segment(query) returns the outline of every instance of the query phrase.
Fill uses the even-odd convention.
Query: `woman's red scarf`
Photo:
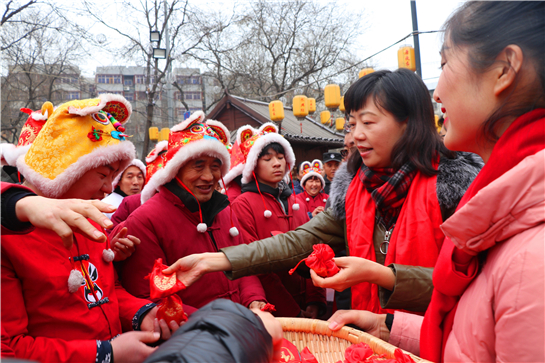
[[[431,302],[426,313],[421,331],[420,344],[420,350],[422,358],[439,363],[444,360],[443,354],[445,345],[451,331],[459,299],[465,290],[477,275],[478,263],[476,255],[471,258],[464,252],[456,248],[450,238],[445,238],[433,275],[434,289]],[[468,189],[457,207],[458,210],[482,189],[514,167],[525,158],[535,154],[545,148],[545,109],[536,109],[517,118],[508,128],[497,142],[488,161]],[[463,267],[467,267],[467,274],[460,273],[460,261],[467,261]]]
[[[400,211],[389,245],[384,265],[395,263],[427,267],[434,267],[445,236],[439,227],[442,222],[441,212],[436,193],[436,176],[427,176],[417,171],[414,176]],[[376,261],[373,239],[375,224],[376,205],[371,192],[367,190],[360,177],[354,177],[347,192],[346,201],[346,218],[349,255],[365,258],[372,261]],[[377,313],[391,312],[381,308],[378,293],[377,285],[369,283],[361,283],[352,287],[352,309],[367,310]],[[438,168],[436,162],[433,167]]]

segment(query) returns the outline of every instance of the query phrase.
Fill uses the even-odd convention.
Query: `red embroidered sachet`
[[[156,316],[157,319],[164,319],[167,324],[173,320],[179,325],[188,319],[184,312],[181,298],[175,294],[167,297],[158,305],[158,310]]]
[[[403,352],[401,349],[397,348],[394,352],[394,356],[399,363],[415,363],[411,356],[407,354],[403,353]]]
[[[301,361],[299,353],[296,346],[285,338],[283,338],[281,350],[277,360],[274,360],[273,363],[300,363]]]
[[[358,363],[366,361],[370,357],[375,353],[373,351],[368,344],[364,343],[360,343],[349,346],[345,351],[345,363]]]
[[[268,312],[272,312],[276,311],[275,306],[269,303],[268,303],[260,309],[262,310],[260,311]]]
[[[179,291],[186,288],[186,287],[182,282],[178,280],[175,273],[168,275],[163,275],[162,270],[166,269],[168,266],[162,264],[162,259],[160,258],[155,261],[154,266],[151,273],[144,278],[149,279],[150,283],[150,295],[151,299],[162,298],[174,294]]]
[[[333,276],[338,273],[339,269],[333,260],[335,255],[333,251],[329,245],[323,244],[318,244],[313,246],[313,252],[306,258],[302,260],[292,269],[289,272],[290,275],[293,274],[301,262],[305,261],[306,265],[310,268],[314,270],[319,276],[324,277],[329,277]]]
[[[305,347],[300,353],[302,363],[319,363],[315,357],[310,351],[308,348],[309,347]]]

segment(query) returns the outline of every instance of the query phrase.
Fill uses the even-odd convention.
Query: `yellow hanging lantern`
[[[308,108],[309,114],[314,114],[316,110],[316,102],[315,98],[308,98]]]
[[[414,72],[416,70],[415,55],[414,47],[406,45],[405,46],[401,46],[399,50],[398,51],[398,67],[401,68],[405,68],[409,69]]]
[[[330,122],[331,115],[329,111],[322,111],[320,114],[320,119],[322,124],[326,124]]]
[[[159,139],[159,141],[167,141],[169,140],[169,136],[170,130],[169,128],[162,128],[160,132]]]
[[[150,127],[149,130],[149,139],[153,141],[157,141],[159,137],[159,132],[158,127]]]
[[[339,110],[344,113],[345,111],[344,101],[344,97],[345,96],[341,97],[341,101],[340,103]]]
[[[438,124],[440,118],[441,117],[436,114],[434,115],[435,119],[435,125],[438,133],[440,133],[442,128],[443,127]]]
[[[372,68],[366,68],[362,69],[359,73],[359,78],[363,77],[364,76],[374,72],[374,69]]]
[[[269,103],[269,115],[271,120],[275,122],[281,122],[284,118],[284,107],[282,102],[278,100],[276,100]]]
[[[305,118],[308,114],[308,106],[307,97],[303,95],[298,95],[293,98],[292,104],[293,102],[293,113],[296,118],[300,121],[304,120]]]
[[[344,118],[337,118],[335,121],[335,126],[337,131],[341,131],[344,130],[345,120]]]
[[[327,108],[334,111],[338,108],[341,102],[340,101],[341,96],[340,95],[340,89],[339,85],[332,84],[328,84],[330,85],[325,86],[324,90],[325,100],[325,104]]]

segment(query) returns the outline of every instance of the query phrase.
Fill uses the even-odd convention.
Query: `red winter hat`
[[[226,149],[230,139],[230,134],[226,127],[220,122],[213,120],[209,120],[205,121],[205,114],[201,111],[197,111],[191,117],[172,128],[169,137],[167,152],[160,156],[164,163],[163,168],[156,171],[142,191],[141,199],[143,203],[153,196],[159,187],[169,182],[175,178],[179,170],[186,162],[203,155],[216,157],[222,161],[222,176],[228,172],[230,165],[229,151]]]
[[[29,115],[22,129],[16,146],[6,146],[12,144],[7,144],[2,150],[2,157],[8,165],[15,166],[17,158],[22,155],[26,154],[31,145],[49,117],[53,112],[53,106],[51,102],[47,101],[42,106],[40,110],[33,111],[28,108],[21,108],[20,111]]]
[[[163,168],[166,162],[163,156],[166,152],[168,147],[168,140],[163,140],[156,144],[155,148],[149,153],[145,160],[147,165],[146,168],[146,177],[145,184],[147,184],[156,171]]]

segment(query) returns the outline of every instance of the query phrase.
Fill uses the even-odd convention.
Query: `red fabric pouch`
[[[150,299],[156,299],[166,297],[186,288],[186,286],[182,282],[178,280],[175,273],[170,275],[163,275],[162,270],[166,269],[168,266],[162,264],[162,259],[160,258],[155,261],[154,266],[151,273],[144,278],[149,279],[150,283]]]
[[[313,246],[313,252],[306,258],[302,260],[292,269],[289,272],[290,275],[293,274],[301,262],[305,261],[306,265],[310,268],[314,270],[319,276],[324,277],[329,277],[333,276],[338,273],[339,269],[333,260],[335,255],[333,251],[329,245],[323,244],[318,244]]]
[[[158,305],[158,310],[156,316],[158,320],[163,319],[167,324],[173,320],[179,325],[188,319],[184,312],[181,298],[175,294],[167,297]]]

